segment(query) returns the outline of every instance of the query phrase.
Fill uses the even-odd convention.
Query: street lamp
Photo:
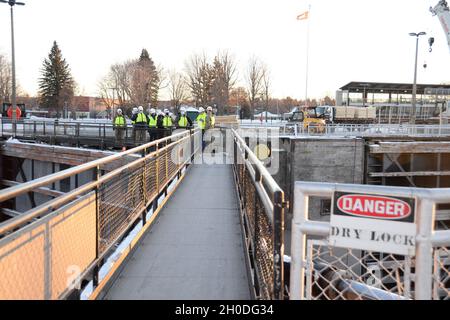
[[[6,3],[10,5],[11,19],[11,32],[12,54],[12,115],[13,137],[17,136],[16,135],[16,120],[17,114],[16,107],[17,109],[16,102],[16,87],[15,64],[15,57],[14,34],[14,28],[13,9],[14,5],[24,5],[26,4],[21,2],[17,2],[14,0],[0,0],[1,3]]]
[[[426,32],[420,32],[418,33],[409,33],[410,36],[415,36],[416,38],[416,45],[415,64],[414,81],[413,86],[412,99],[413,113],[411,117],[410,122],[411,124],[415,124],[416,120],[416,105],[417,85],[417,69],[418,51],[418,47],[419,37],[423,35],[426,35]]]

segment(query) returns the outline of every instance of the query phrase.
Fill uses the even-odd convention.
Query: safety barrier
[[[23,139],[29,139],[41,141],[53,144],[60,142],[71,142],[79,146],[88,143],[104,148],[106,145],[111,146],[121,146],[122,143],[131,146],[136,146],[141,144],[136,135],[136,130],[141,130],[145,131],[145,142],[149,142],[147,131],[152,130],[158,131],[161,137],[171,135],[173,129],[151,129],[147,128],[141,129],[135,128],[130,123],[119,129],[123,130],[122,137],[122,141],[116,141],[115,130],[114,126],[110,123],[95,123],[75,121],[60,120],[30,120],[24,119],[15,123],[16,129],[16,137]],[[6,138],[14,136],[13,124],[10,119],[0,119],[0,136]]]
[[[287,125],[280,128],[280,134],[290,136],[328,136],[351,137],[366,137],[389,136],[415,136],[419,137],[424,136],[450,136],[450,125],[416,125],[402,124],[398,125],[392,124],[329,124],[319,127],[304,127],[301,123],[294,125]]]
[[[0,202],[7,201],[41,186],[45,186],[66,178],[94,169],[97,175],[93,181],[28,211],[17,217],[0,224],[0,299],[64,299],[79,291],[82,285],[92,280],[95,288],[100,283],[99,271],[109,254],[115,249],[115,245],[140,221],[146,226],[148,214],[156,213],[159,205],[158,200],[162,194],[166,194],[170,183],[179,181],[185,169],[201,146],[201,132],[197,130],[183,132],[144,145],[139,147],[6,189],[0,191]],[[118,169],[102,175],[102,166],[113,162],[117,164]],[[137,153],[143,156],[132,162],[124,165],[124,156]],[[149,224],[155,220],[153,216]]]
[[[437,204],[450,204],[450,189],[429,189],[339,184],[304,182],[297,182],[295,186],[294,205],[294,214],[292,226],[292,242],[291,247],[292,261],[290,275],[290,299],[321,299],[325,300],[342,299],[372,299],[376,300],[425,299],[450,299],[450,230],[438,230],[435,217]],[[384,247],[385,252],[377,251],[369,247],[365,248],[345,247],[342,243],[338,246],[331,240],[332,226],[330,222],[310,221],[309,204],[309,197],[334,198],[336,193],[357,194],[412,198],[416,200],[416,220],[413,230],[417,230],[417,235],[411,241],[416,244],[413,252],[406,254],[393,253]],[[364,226],[368,225],[370,219],[365,219]]]
[[[255,298],[267,300],[274,299],[283,299],[284,291],[283,258],[284,254],[284,208],[286,204],[284,200],[284,193],[274,180],[262,163],[247,145],[245,141],[236,131],[232,130],[234,138],[234,165],[235,177],[241,205],[242,221],[248,260],[250,269]]]

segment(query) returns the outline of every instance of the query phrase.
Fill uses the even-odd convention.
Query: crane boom
[[[430,7],[430,10],[433,15],[438,17],[440,21],[446,35],[448,42],[449,50],[450,48],[450,12],[449,7],[446,1],[444,0],[440,0],[437,5],[433,8],[434,7]]]

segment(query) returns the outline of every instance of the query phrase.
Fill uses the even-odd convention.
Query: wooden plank
[[[370,152],[373,153],[450,153],[450,142],[380,142],[374,145],[370,145]]]
[[[379,172],[375,172],[369,173],[370,178],[371,177],[402,177],[423,176],[450,176],[450,171],[420,171],[416,172],[384,172],[386,173]]]

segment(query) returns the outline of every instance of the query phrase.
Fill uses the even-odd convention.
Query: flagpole
[[[306,73],[305,92],[305,107],[308,107],[308,92],[309,72],[309,55],[310,35],[310,18],[311,6],[310,4],[308,10],[307,33],[306,60]]]

